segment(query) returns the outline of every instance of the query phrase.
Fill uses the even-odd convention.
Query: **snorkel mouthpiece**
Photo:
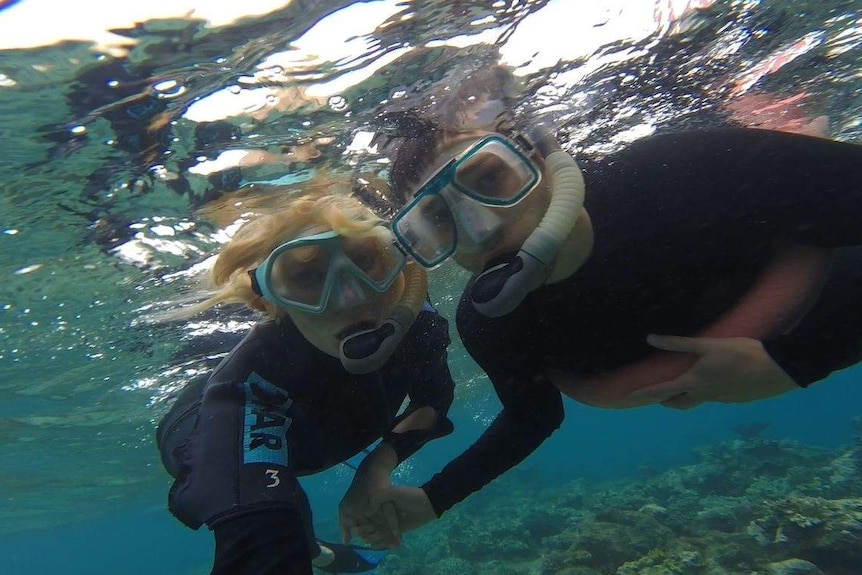
[[[404,294],[385,321],[378,327],[357,332],[342,340],[339,351],[339,356],[343,366],[348,372],[359,375],[375,371],[383,367],[392,355],[419,314],[427,292],[427,279],[424,271],[414,264],[409,264],[404,268],[405,284]]]
[[[355,374],[365,374],[380,369],[388,360],[397,347],[413,320],[409,311],[399,305],[388,318],[379,327],[358,332],[344,339],[340,346],[340,358],[345,369],[349,372]]]
[[[524,134],[544,158],[545,169],[551,191],[551,200],[543,219],[526,240],[517,253],[503,262],[493,263],[478,276],[471,291],[471,298],[478,311],[488,317],[500,317],[513,311],[530,292],[543,285],[552,272],[557,254],[574,227],[584,203],[585,186],[582,174],[575,160],[561,148],[551,132],[546,126],[537,123]]]

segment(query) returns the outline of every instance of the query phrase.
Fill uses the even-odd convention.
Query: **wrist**
[[[360,464],[358,469],[358,473],[375,478],[385,477],[387,480],[398,463],[398,458],[393,448],[388,444],[383,442],[368,455]]]

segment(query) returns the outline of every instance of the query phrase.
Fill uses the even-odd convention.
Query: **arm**
[[[204,389],[195,427],[187,444],[183,446],[176,479],[169,496],[169,506],[172,513],[189,527],[196,529],[205,523],[213,532],[217,543],[212,575],[311,575],[311,558],[318,552],[312,534],[308,502],[291,467],[289,454],[292,448],[290,430],[298,416],[287,393],[248,369],[251,361],[265,351],[256,343],[254,331],[218,368]]]
[[[475,443],[422,486],[438,518],[447,510],[519,463],[539,447],[562,423],[564,416],[561,394],[544,376],[533,378],[510,376],[493,380],[495,391],[503,404],[503,408],[491,425]]]
[[[413,338],[414,344],[406,357],[412,368],[410,376],[413,382],[409,391],[410,402],[405,410],[394,422],[389,432],[385,434],[381,443],[363,462],[360,469],[367,465],[376,467],[381,473],[385,472],[387,477],[396,466],[416,452],[429,441],[448,435],[453,431],[453,426],[447,415],[454,398],[454,384],[448,366],[447,348],[450,342],[448,334],[448,322],[435,312],[423,312],[413,329],[417,330],[417,335]],[[419,350],[425,351],[420,355]]]
[[[397,534],[415,529],[436,519],[445,511],[517,464],[536,449],[560,424],[563,418],[561,394],[542,377],[534,380],[513,378],[504,385],[494,384],[499,393],[511,384],[530,382],[531,393],[521,395],[525,402],[520,405],[507,403],[517,394],[501,393],[504,408],[489,428],[471,448],[450,463],[421,488],[393,487],[383,490],[372,500],[372,508],[387,509],[392,516],[385,526],[365,521],[357,525],[357,534],[370,544],[380,547],[390,547],[398,544],[397,537],[392,536],[393,532]]]
[[[544,375],[544,370],[530,365],[542,358],[529,346],[530,338],[523,338],[523,329],[513,328],[505,319],[497,320],[488,327],[469,300],[469,285],[461,301],[458,312],[458,325],[460,336],[470,354],[485,371],[493,384],[504,409],[474,445],[451,462],[421,488],[393,487],[384,490],[372,500],[372,507],[381,509],[386,505],[395,512],[398,520],[388,522],[390,526],[394,523],[396,532],[406,532],[431,522],[451,507],[520,462],[537,448],[561,423],[564,416],[561,394]],[[387,528],[365,522],[357,530],[358,535],[373,545],[388,547],[398,543],[386,533]],[[489,337],[482,329],[494,329],[494,337]]]
[[[666,406],[687,409],[706,401],[730,403],[745,402],[772,397],[824,379],[833,371],[851,366],[862,360],[862,309],[857,295],[862,291],[862,246],[837,250],[823,288],[814,305],[790,331],[762,342],[754,339],[736,337],[698,338],[663,336],[650,336],[649,343],[662,350],[695,354],[698,359],[694,366],[680,377],[636,391],[629,397],[659,402]]]
[[[264,511],[227,520],[213,527],[216,542],[214,564],[210,575],[311,575],[311,557],[305,538],[305,533],[299,514],[280,511]]]
[[[460,335],[471,355],[488,376],[502,405],[502,410],[478,441],[450,463],[422,487],[438,517],[448,509],[519,463],[539,447],[562,423],[564,414],[561,394],[545,376],[544,371],[531,368],[530,358],[536,356],[536,351],[529,349],[523,334],[504,325],[491,328],[496,330],[494,338],[487,338],[472,319],[480,317],[468,299],[462,299],[458,313],[458,326]],[[469,287],[464,293],[469,295]]]
[[[400,535],[393,509],[390,505],[382,509],[374,502],[375,496],[391,486],[390,476],[395,467],[431,440],[447,435],[453,431],[453,425],[446,416],[454,397],[454,385],[448,367],[446,350],[449,344],[448,323],[439,314],[422,313],[413,328],[411,343],[402,353],[410,369],[407,376],[413,381],[409,391],[410,402],[404,412],[395,421],[380,443],[361,463],[347,492],[339,505],[339,519],[343,542],[349,542],[355,529],[374,519],[378,525],[386,525],[387,545],[397,545]]]
[[[825,286],[816,303],[797,326],[787,333],[764,343],[764,348],[776,363],[802,387],[823,379],[834,371],[848,367],[862,360],[862,306],[858,297],[862,290],[862,248],[857,247],[838,250]]]

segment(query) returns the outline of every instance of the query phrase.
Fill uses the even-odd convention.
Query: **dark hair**
[[[399,112],[381,116],[378,120],[383,127],[382,135],[385,139],[381,144],[382,151],[390,158],[389,179],[389,200],[398,208],[403,207],[409,200],[409,189],[417,183],[420,175],[434,157],[435,150],[444,137],[444,130],[435,123],[409,112]]]
[[[477,130],[496,130],[500,124],[511,120],[512,108],[520,91],[520,84],[515,79],[510,69],[496,64],[476,66],[474,62],[474,66],[452,69],[424,101],[416,102],[413,107],[382,112],[374,119],[380,131],[376,140],[381,150],[390,160],[389,180],[391,201],[401,208],[409,201],[409,192],[433,159],[440,145],[459,135]]]

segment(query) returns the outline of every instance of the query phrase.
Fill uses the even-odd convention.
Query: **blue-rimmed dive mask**
[[[328,310],[350,309],[366,303],[377,294],[388,291],[405,265],[405,256],[397,247],[391,232],[380,226],[377,233],[360,237],[346,237],[332,231],[297,238],[279,246],[255,269],[249,272],[255,292],[277,306],[318,314]]]
[[[491,207],[509,207],[518,203],[536,187],[540,180],[540,173],[535,164],[508,139],[497,135],[481,138],[436,171],[419,189],[413,200],[398,213],[392,222],[393,231],[400,245],[418,262],[426,267],[436,266],[455,253],[459,246],[459,241],[476,246],[494,240],[502,225],[501,220]]]

